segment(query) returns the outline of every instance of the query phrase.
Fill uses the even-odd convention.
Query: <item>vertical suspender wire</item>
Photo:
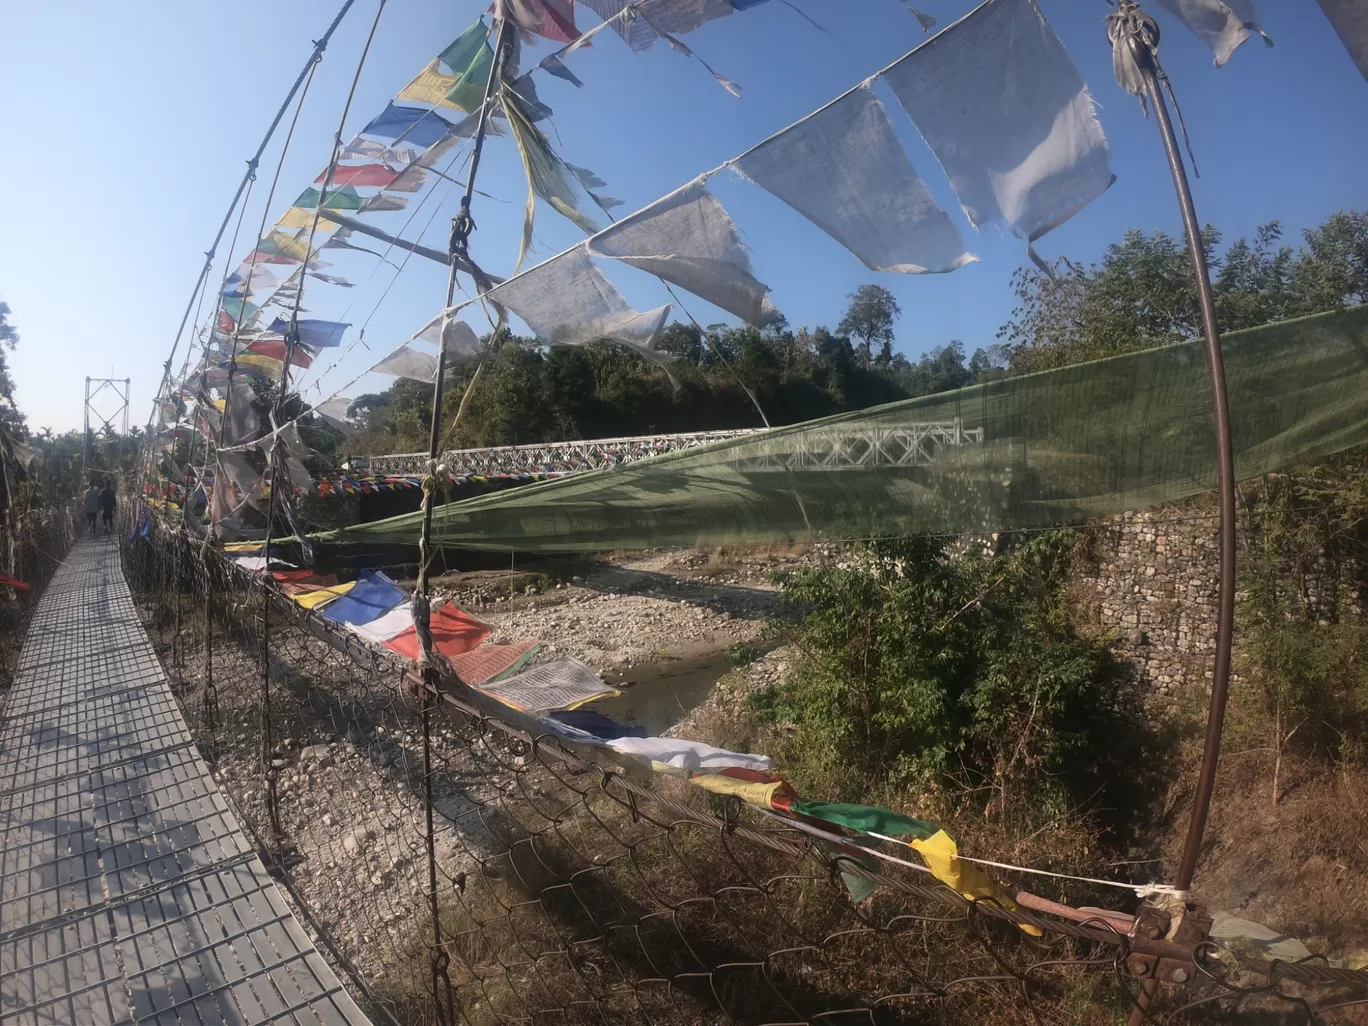
[[[168,388],[171,367],[187,322],[196,302],[196,297],[207,280],[220,242],[235,209],[255,172],[264,151],[293,99],[303,85],[307,76],[321,58],[332,36],[355,1],[345,0],[322,37],[314,42],[313,51],[291,87],[252,158],[248,162],[248,169],[220,225],[202,268],[190,301],[187,305],[173,343],[172,350],[165,363],[163,376],[148,424],[149,430],[155,417],[156,405]]]
[[[381,0],[358,62],[335,135],[333,150],[305,247],[300,286],[297,291],[287,334],[282,376],[271,414],[271,442],[267,453],[265,480],[269,493],[264,544],[265,572],[269,576],[271,537],[277,507],[277,468],[280,439],[274,430],[288,392],[289,371],[298,337],[298,317],[315,235],[340,154],[342,135],[359,80],[387,1]],[[262,729],[261,760],[273,843],[278,845],[283,833],[279,825],[278,794],[278,772],[273,760],[273,725],[271,721],[270,662],[269,632],[272,591],[268,583],[263,592],[261,647],[262,691]]]
[[[205,753],[210,765],[217,765],[217,745],[218,704],[216,687],[213,676],[213,647],[214,613],[212,578],[205,552],[201,549],[197,575],[203,588],[204,641],[204,689],[202,701],[202,713],[206,738]],[[235,251],[256,176],[254,172],[241,205],[237,224],[228,250],[229,256]],[[195,399],[196,406],[202,409],[207,393],[207,379],[209,348],[206,343]],[[188,523],[193,507],[194,495],[187,481],[184,496],[183,523]],[[222,286],[219,297],[210,316],[210,343],[222,308]],[[209,433],[204,431],[204,468],[208,463],[211,443]],[[194,473],[194,434],[192,429],[189,466]],[[222,420],[227,418],[228,400],[225,392]],[[196,474],[196,486],[202,487],[203,473]],[[187,547],[194,543],[187,533],[184,540]],[[199,421],[197,416],[191,423],[197,431]],[[190,557],[192,568],[196,560],[192,550]]]
[[[431,528],[438,481],[438,458],[440,450],[448,332],[459,266],[469,265],[468,241],[475,226],[470,210],[496,86],[500,83],[512,41],[513,22],[501,16],[501,5],[495,5],[497,31],[494,56],[484,91],[465,189],[457,215],[453,218],[449,243],[449,269],[430,424],[428,472],[423,482],[422,519],[419,543],[419,567],[413,603],[415,629],[420,643],[420,694],[423,740],[423,782],[426,811],[425,836],[428,871],[429,913],[432,919],[433,941],[430,962],[430,983],[439,1025],[454,1026],[459,1018],[455,993],[447,970],[449,963],[441,925],[437,886],[431,731],[432,712],[438,688],[437,672],[433,661],[429,583],[431,564]],[[487,287],[476,278],[477,292]]]
[[[1180,208],[1198,292],[1216,438],[1219,509],[1218,548],[1219,553],[1217,617],[1212,685],[1203,755],[1188,828],[1174,885],[1178,891],[1188,891],[1193,881],[1215,785],[1228,694],[1233,635],[1236,580],[1236,497],[1231,423],[1222,349],[1209,271],[1187,173],[1163,93],[1167,78],[1157,60],[1158,27],[1133,0],[1120,0],[1117,13],[1108,18],[1116,71],[1126,90],[1143,95],[1153,105]],[[1156,988],[1154,978],[1145,980],[1129,1021],[1136,1026],[1149,1017],[1148,1008]]]

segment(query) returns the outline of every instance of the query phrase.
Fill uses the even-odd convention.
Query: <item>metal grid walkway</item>
[[[212,1024],[219,1026],[278,1023],[338,1026],[368,1022],[290,912],[199,757],[155,653],[137,617],[113,536],[79,541],[46,590],[33,619],[0,730],[0,1024]]]

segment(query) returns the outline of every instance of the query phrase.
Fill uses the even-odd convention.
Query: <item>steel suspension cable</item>
[[[261,157],[294,98],[325,51],[332,36],[356,0],[344,0],[343,4],[322,37],[314,42],[313,52],[299,73],[274,117],[255,153],[248,161],[248,168],[219,227],[198,278],[190,300],[183,315],[164,369],[163,380],[158,392],[158,400],[169,384],[170,368],[199,292],[207,280],[220,243],[234,212],[255,173]],[[149,420],[149,429],[155,416],[156,404],[154,400],[153,413]]]
[[[280,437],[275,433],[275,423],[283,409],[288,387],[290,365],[298,339],[298,318],[306,276],[302,272],[287,333],[281,382],[271,410],[272,443],[268,451],[264,476],[269,492],[264,543],[265,573],[269,577],[271,537],[280,489],[276,487]],[[273,755],[273,725],[271,721],[270,656],[270,602],[265,602],[262,609],[261,664],[262,679],[261,742],[261,760],[272,836],[279,840],[278,774]],[[314,239],[327,195],[340,155],[342,135],[363,69],[386,5],[386,0],[379,0],[375,16],[359,59],[335,134],[331,159],[319,196],[310,233],[305,245],[302,271],[306,271],[312,256]],[[308,541],[301,538],[300,544],[307,547]]]

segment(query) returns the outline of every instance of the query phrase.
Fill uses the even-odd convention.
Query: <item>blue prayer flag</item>
[[[442,139],[452,129],[453,124],[432,110],[398,105],[390,102],[384,111],[361,130],[361,134],[389,141],[401,141],[426,149]]]
[[[380,571],[363,572],[355,585],[348,593],[323,607],[320,611],[324,618],[340,623],[364,624],[373,621],[409,599],[408,593]]]
[[[311,346],[323,348],[339,346],[346,329],[351,326],[349,322],[336,322],[308,319],[302,319],[297,322],[298,334],[297,342]],[[284,335],[289,331],[290,323],[286,318],[277,317],[271,325],[269,330]]]

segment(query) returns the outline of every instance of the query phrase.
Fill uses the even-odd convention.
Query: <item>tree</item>
[[[1195,338],[1200,334],[1201,317],[1194,275],[1184,241],[1160,231],[1149,236],[1134,228],[1105,251],[1101,263],[1089,266],[1061,259],[1050,275],[1032,267],[1017,271],[1013,280],[1019,303],[998,335],[1011,349],[1011,369],[1015,372],[1040,370]],[[1210,266],[1218,325],[1225,332],[1368,301],[1368,213],[1341,212],[1303,233],[1303,246],[1296,252],[1282,242],[1282,229],[1276,221],[1260,226],[1252,241],[1241,238],[1222,251],[1220,234],[1209,225],[1202,236]]]
[[[871,284],[862,286],[848,297],[850,303],[843,318],[837,327],[837,334],[858,340],[860,355],[866,367],[877,362],[881,367],[891,364],[894,336],[893,325],[902,312],[891,292],[881,286]],[[875,356],[875,345],[879,350]]]
[[[14,350],[19,340],[19,333],[8,321],[10,309],[7,303],[0,301],[0,429],[21,440],[27,436],[23,415],[18,410],[13,397],[14,384],[9,372],[5,350]]]

